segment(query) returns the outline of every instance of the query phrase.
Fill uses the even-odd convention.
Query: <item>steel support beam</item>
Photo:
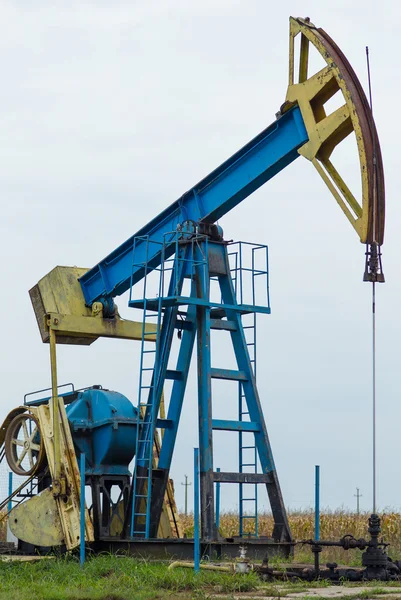
[[[297,158],[299,148],[309,140],[299,108],[295,106],[278,119],[210,174],[182,196],[94,267],[79,278],[86,304],[90,306],[97,300],[107,299],[120,295],[129,289],[131,282],[134,284],[144,276],[144,268],[139,266],[133,267],[133,249],[135,237],[136,265],[147,262],[149,267],[155,268],[160,264],[162,244],[166,242],[165,235],[176,230],[178,225],[186,221],[213,223],[224,215]],[[153,243],[149,254],[145,240],[142,244],[137,240],[141,236],[149,236]],[[170,255],[175,248],[172,244]],[[169,257],[166,251],[164,258]]]

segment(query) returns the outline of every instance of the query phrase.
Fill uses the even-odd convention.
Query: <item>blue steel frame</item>
[[[150,269],[158,267],[162,259],[161,247],[164,243],[166,232],[174,232],[187,221],[195,223],[214,223],[293,161],[299,156],[298,149],[309,140],[299,107],[295,106],[279,118],[214,171],[182,196],[94,267],[81,277],[80,281],[86,304],[90,306],[96,301],[100,300],[106,304],[110,299],[123,293],[144,276],[143,264],[147,263]],[[161,246],[155,249],[150,261],[146,259],[146,244],[137,243],[137,260],[138,266],[132,270],[132,255],[134,240],[147,237]],[[166,248],[165,259],[172,255],[174,250],[173,245]]]
[[[212,539],[215,535],[213,492],[213,467],[211,433],[213,428],[238,431],[252,431],[264,476],[271,475],[267,487],[276,523],[274,535],[278,539],[291,539],[260,404],[241,320],[241,312],[270,312],[270,308],[238,304],[230,275],[226,247],[195,236],[197,243],[182,244],[183,231],[209,234],[211,225],[298,157],[298,149],[309,140],[299,107],[294,106],[215,170],[84,275],[80,281],[86,305],[90,306],[96,301],[101,301],[105,307],[104,316],[113,315],[113,298],[123,293],[161,266],[162,278],[165,261],[175,254],[168,294],[160,293],[157,299],[148,299],[145,282],[141,301],[130,298],[129,305],[144,309],[142,356],[145,352],[146,331],[145,324],[152,311],[157,313],[158,336],[154,352],[155,364],[150,385],[140,384],[138,405],[144,414],[138,428],[131,525],[131,535],[138,531],[147,537],[154,537],[159,519],[183,400],[192,350],[197,336],[199,406],[200,470],[203,537]],[[238,371],[212,369],[210,361],[210,332],[212,321],[217,328],[217,320],[211,318],[211,311],[217,308],[210,300],[210,278],[218,276],[226,316],[239,367]],[[213,421],[211,414],[211,377],[236,380],[242,388],[251,422]],[[158,471],[162,474],[155,483],[152,477],[152,443],[165,378],[174,379],[168,416],[164,423],[165,433],[159,459]],[[176,370],[167,369],[173,333],[185,305],[185,327],[180,323],[182,338]],[[211,256],[222,265],[220,273],[205,267]],[[185,276],[191,279],[190,296],[180,296]],[[135,529],[143,509],[146,515],[145,531]],[[141,377],[147,368],[141,359]],[[145,388],[148,394],[146,402],[142,399]],[[206,515],[205,506],[212,507]]]
[[[245,482],[248,474],[241,478],[241,474],[213,473],[213,430],[253,432],[257,454],[261,465],[261,475],[253,473],[252,483],[266,483],[275,523],[274,537],[278,540],[290,540],[289,528],[256,385],[255,377],[242,324],[241,313],[270,312],[270,307],[239,303],[230,273],[227,244],[208,240],[205,236],[176,234],[177,244],[168,290],[165,296],[162,284],[157,298],[130,299],[130,306],[144,309],[144,326],[148,309],[157,312],[160,330],[156,344],[155,362],[146,404],[140,399],[139,410],[144,413],[137,439],[131,531],[132,537],[155,537],[172,459],[195,337],[197,341],[199,433],[199,462],[201,499],[201,528],[203,541],[215,540],[217,535],[214,511],[214,481]],[[212,419],[212,378],[239,382],[242,386],[249,415],[249,421]],[[211,332],[212,328],[230,332],[238,369],[211,368]],[[160,451],[156,477],[152,477],[152,458],[151,447],[156,426],[165,429]],[[173,380],[167,418],[163,420],[157,418],[165,379]],[[178,328],[183,331],[175,370],[167,368],[174,331]],[[221,293],[221,301],[212,300],[210,296],[210,279],[217,279]],[[190,280],[190,296],[181,295],[185,278]],[[147,491],[138,486],[138,478],[147,481]],[[146,515],[146,528],[137,525]],[[163,267],[159,278],[164,282]],[[134,268],[138,264],[134,258]],[[179,314],[185,319],[178,319]]]

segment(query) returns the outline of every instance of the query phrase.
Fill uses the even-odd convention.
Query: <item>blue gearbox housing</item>
[[[129,465],[135,454],[138,418],[138,411],[125,396],[117,392],[94,387],[76,393],[77,397],[72,403],[66,406],[66,410],[77,454],[86,453],[86,475],[130,475]]]

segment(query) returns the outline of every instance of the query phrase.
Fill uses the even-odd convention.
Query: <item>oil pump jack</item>
[[[189,541],[180,539],[169,475],[183,403],[192,401],[186,394],[187,379],[195,342],[197,351],[201,521],[201,542],[227,554],[247,534],[249,543],[265,555],[272,548],[288,554],[292,538],[257,387],[255,373],[256,347],[253,339],[256,313],[269,314],[267,247],[263,245],[235,246],[225,240],[218,220],[301,155],[313,164],[366,249],[365,281],[383,282],[380,251],[384,233],[384,177],[379,141],[370,107],[360,82],[343,53],[324,30],[316,27],[308,19],[290,18],[289,82],[286,95],[273,123],[92,268],[56,267],[29,291],[43,342],[50,344],[52,387],[46,398],[29,400],[9,414],[0,432],[10,468],[38,482],[39,493],[11,510],[10,526],[18,539],[39,546],[65,545],[70,549],[79,543],[79,475],[75,453],[86,452],[86,484],[91,486],[93,506],[86,519],[86,540],[98,547],[126,547],[155,552],[156,546],[182,556]],[[57,383],[56,350],[58,343],[90,345],[100,337],[140,340],[141,348],[137,406],[119,393],[96,387],[62,393]],[[239,485],[240,529],[238,539],[223,540],[216,529],[214,509],[214,483]],[[334,149],[349,135],[355,136],[360,164],[361,197],[355,197],[331,161]],[[231,431],[238,437],[239,461],[237,472],[215,470],[213,458],[213,431]],[[212,379],[235,382],[238,388],[236,420],[213,418]],[[216,335],[229,336],[237,365],[235,369],[212,367],[211,346]],[[262,487],[266,488],[274,520],[272,536],[258,536],[257,492]],[[114,298],[130,290],[129,306],[142,312],[141,322],[121,320]],[[319,53],[325,65],[316,73],[309,73],[311,51]],[[342,97],[341,107],[327,113],[325,104],[336,94]],[[52,521],[32,519],[35,512],[43,516],[49,507],[54,507]],[[173,338],[179,332],[176,364],[171,364]],[[158,277],[157,293],[150,294],[149,277]],[[163,391],[168,380],[170,384],[164,413]],[[245,249],[250,251],[251,265],[244,265]],[[118,500],[112,500],[112,487],[119,489]],[[252,487],[252,508],[245,489]],[[257,291],[263,288],[264,301],[257,300]],[[299,47],[299,63],[295,61],[297,43]],[[249,316],[252,325],[243,325]],[[263,265],[255,267],[259,256]]]

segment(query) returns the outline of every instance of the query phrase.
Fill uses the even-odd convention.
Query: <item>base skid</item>
[[[146,558],[162,560],[193,560],[194,554],[194,539],[174,539],[137,540],[128,540],[105,539],[92,543],[91,548],[96,552],[125,553],[140,558]],[[274,557],[289,558],[292,554],[292,543],[278,543],[267,537],[261,537],[257,539],[237,538],[230,538],[215,542],[201,543],[201,557],[211,560],[233,559],[239,556],[240,547],[246,546],[248,559],[262,561],[266,557],[270,559]]]

